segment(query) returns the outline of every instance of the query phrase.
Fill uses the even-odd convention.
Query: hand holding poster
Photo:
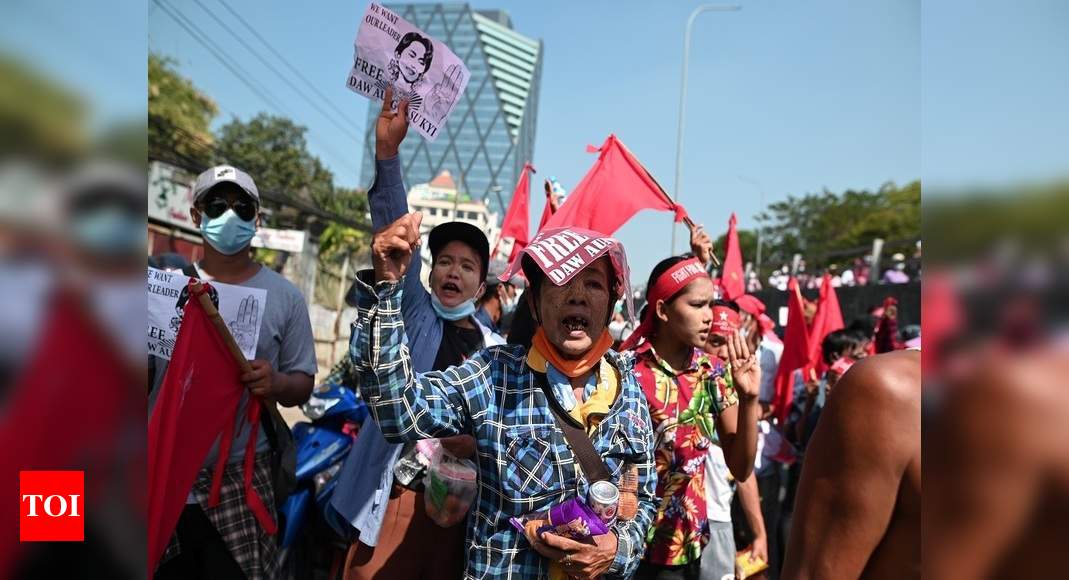
[[[190,278],[177,272],[170,272],[148,267],[147,272],[148,315],[148,354],[170,360],[181,323],[184,306],[189,297],[188,284]],[[211,282],[209,295],[246,358],[254,360],[266,303],[266,290],[256,288]]]
[[[447,47],[383,6],[371,2],[363,18],[354,43],[354,64],[348,76],[347,85],[349,89],[376,101],[383,101],[387,86],[393,86],[393,102],[390,107],[395,110],[402,99],[409,100],[408,121],[429,141],[434,141],[465,89],[471,75],[462,61]]]

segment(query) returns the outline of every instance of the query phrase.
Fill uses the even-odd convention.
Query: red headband
[[[676,264],[660,275],[652,288],[647,291],[647,309],[641,323],[621,346],[620,351],[633,349],[642,338],[648,335],[653,329],[653,321],[656,316],[656,305],[658,301],[669,299],[684,288],[695,279],[702,277],[709,277],[701,261],[696,258],[690,258]]]
[[[741,319],[739,313],[729,307],[723,306],[713,306],[713,321],[711,327],[712,333],[724,336],[729,336],[735,331],[739,329]]]
[[[841,376],[845,374],[856,362],[853,358],[844,356],[839,358],[830,366],[829,370]]]

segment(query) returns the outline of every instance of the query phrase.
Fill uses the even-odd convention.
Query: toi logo
[[[84,471],[20,471],[20,541],[25,542],[50,541],[84,541]]]

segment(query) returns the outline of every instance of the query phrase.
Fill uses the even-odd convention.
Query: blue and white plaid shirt
[[[413,374],[400,307],[404,284],[384,282],[369,287],[367,271],[359,276],[358,317],[352,328],[351,356],[360,380],[361,395],[370,406],[387,441],[398,442],[471,434],[476,438],[479,485],[474,506],[468,520],[466,578],[532,579],[549,577],[549,561],[532,549],[523,534],[510,525],[508,518],[546,509],[572,497],[586,498],[588,484],[549,407],[549,403],[526,362],[526,349],[517,345],[491,347],[474,353],[464,364],[441,371]],[[625,468],[637,467],[639,511],[634,519],[615,523],[612,530],[618,535],[618,552],[606,577],[625,578],[634,574],[645,550],[645,535],[655,510],[656,475],[653,466],[653,441],[652,424],[642,392],[632,374],[633,359],[609,350],[605,359],[620,372],[620,394],[590,438],[617,483]]]

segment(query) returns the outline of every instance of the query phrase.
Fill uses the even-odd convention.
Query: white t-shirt
[[[731,522],[731,503],[733,495],[733,489],[729,479],[729,472],[721,446],[715,445],[710,445],[705,463],[705,492],[707,508],[707,516],[709,520],[719,522]]]

